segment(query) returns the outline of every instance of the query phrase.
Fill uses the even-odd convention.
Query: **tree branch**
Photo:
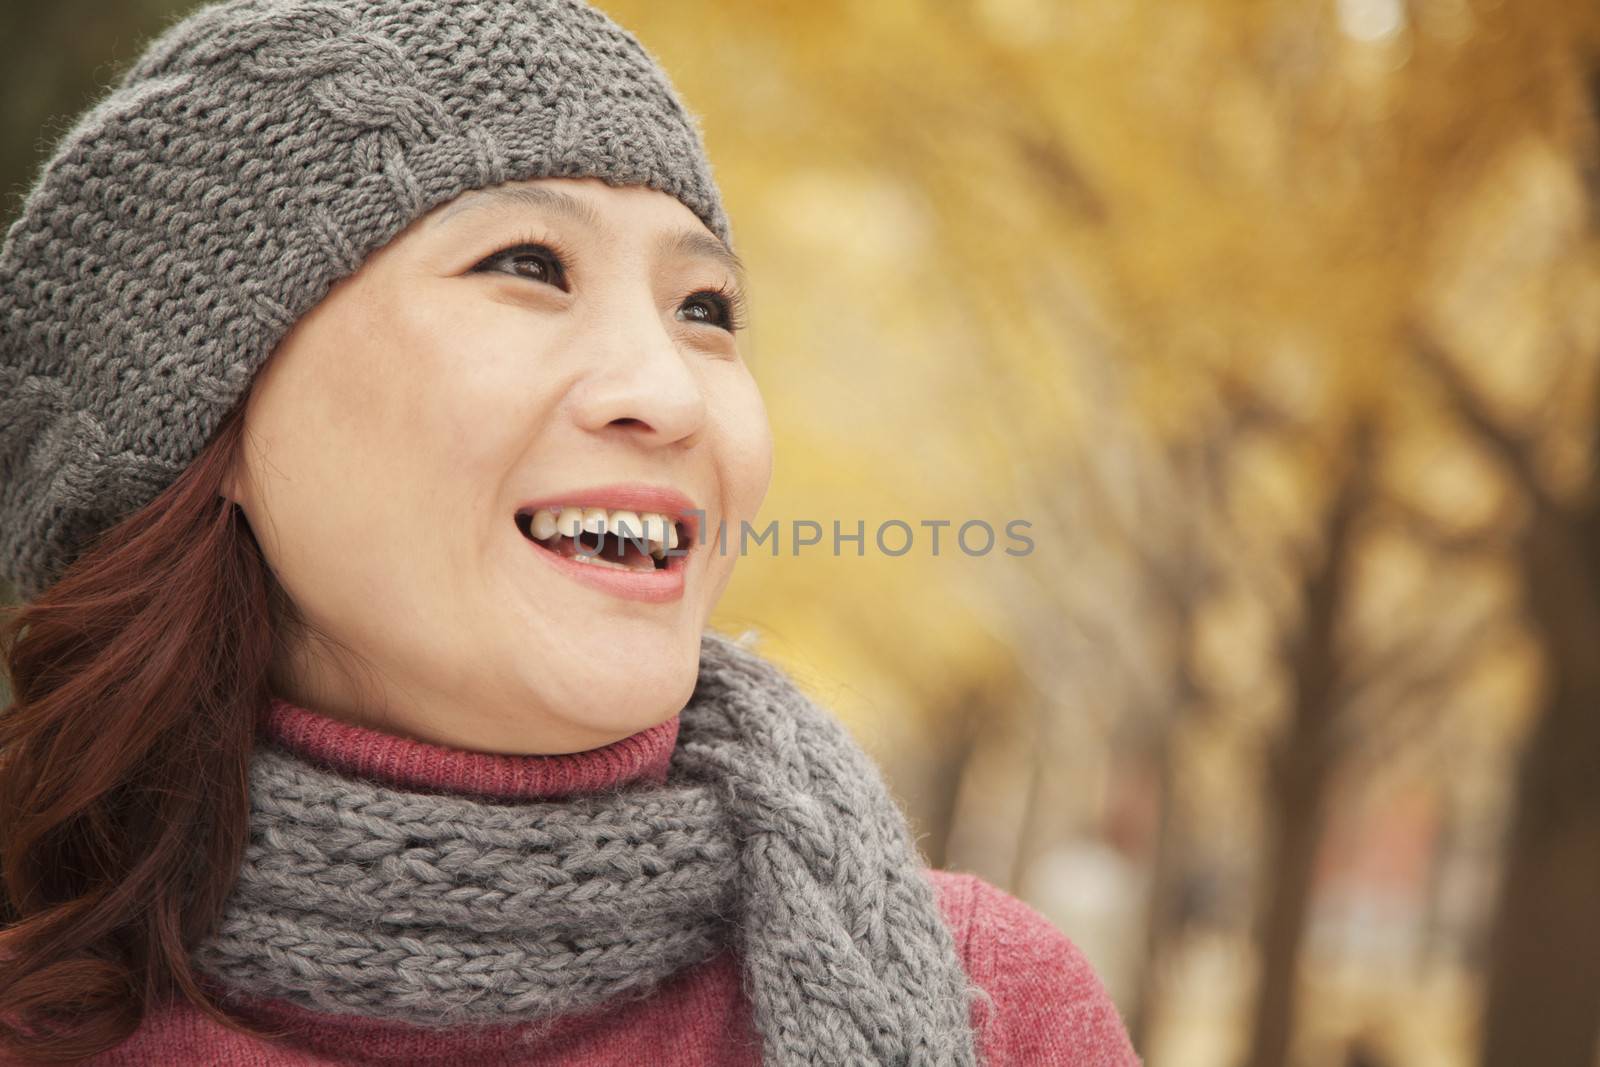
[[[1495,453],[1516,482],[1527,494],[1537,508],[1561,515],[1564,509],[1546,490],[1538,474],[1533,442],[1525,435],[1503,425],[1491,411],[1487,400],[1469,380],[1455,360],[1446,351],[1431,330],[1413,318],[1407,320],[1402,329],[1411,350],[1420,364],[1430,371],[1443,387],[1456,413]]]

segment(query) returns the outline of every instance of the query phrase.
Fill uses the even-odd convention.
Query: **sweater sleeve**
[[[973,1004],[972,1017],[983,1067],[1142,1067],[1117,1008],[1088,961],[1076,945],[1031,906],[972,874],[936,871],[931,872],[972,982],[989,995]]]

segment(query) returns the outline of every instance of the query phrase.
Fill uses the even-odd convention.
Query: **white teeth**
[[[663,556],[665,549],[666,535],[665,531],[666,521],[661,515],[647,514],[642,517],[643,529],[643,537],[650,542],[651,554],[658,559]]]
[[[664,558],[667,551],[678,547],[679,541],[676,525],[667,517],[658,513],[566,506],[540,509],[534,512],[531,521],[531,534],[535,540],[545,540],[558,535],[575,539],[582,533],[600,534],[611,533],[621,538],[648,541],[651,555],[658,559]]]
[[[576,538],[582,530],[584,512],[577,508],[568,507],[560,509],[556,521],[556,529],[559,534],[566,537]]]
[[[666,517],[657,513],[639,513],[638,536],[649,542],[650,553],[658,559],[662,558],[666,549],[667,532],[672,524]]]

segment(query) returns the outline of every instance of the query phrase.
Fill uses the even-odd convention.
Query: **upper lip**
[[[516,507],[519,514],[563,507],[598,507],[613,510],[619,509],[664,515],[675,522],[684,521],[701,511],[691,498],[674,489],[640,483],[620,483],[608,485],[573,489],[523,502]]]

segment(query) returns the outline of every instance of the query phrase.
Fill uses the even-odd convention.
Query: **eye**
[[[744,327],[744,301],[739,292],[725,285],[716,289],[698,291],[686,298],[679,315],[686,320],[716,326],[732,334]]]
[[[517,276],[554,285],[563,290],[567,289],[567,280],[563,253],[546,243],[520,241],[493,253],[473,268],[474,272],[485,272],[496,268],[508,270]]]

